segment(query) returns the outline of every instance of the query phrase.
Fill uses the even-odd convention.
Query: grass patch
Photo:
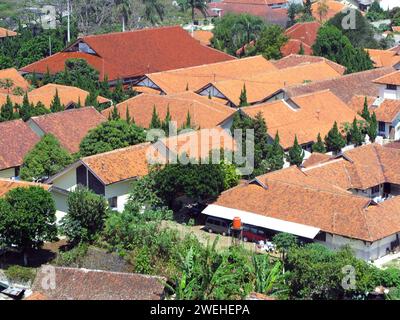
[[[24,267],[16,265],[13,265],[4,270],[4,273],[9,281],[12,282],[21,282],[26,283],[31,282],[31,284],[34,280],[36,275],[36,269],[34,268]]]

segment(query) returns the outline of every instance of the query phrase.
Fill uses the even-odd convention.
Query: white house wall
[[[124,181],[117,183],[112,184],[105,187],[105,197],[107,200],[113,197],[117,197],[117,211],[122,212],[127,201],[129,196],[129,193],[131,189],[132,180],[126,180],[128,181]]]
[[[0,171],[0,178],[4,178],[9,179],[15,177],[15,168],[7,168],[9,169],[1,170]]]
[[[51,193],[52,197],[55,202],[56,208],[56,223],[59,224],[61,219],[68,213],[68,207],[67,198],[68,196],[64,194],[62,194],[56,191],[52,190]]]
[[[397,86],[397,90],[388,90],[386,87],[386,85],[380,85],[379,94],[380,97],[387,99],[400,99],[400,86]]]
[[[71,191],[75,189],[77,185],[76,172],[76,168],[72,169],[74,170],[69,170],[59,177],[55,178],[52,183],[55,186],[62,189],[69,191]]]

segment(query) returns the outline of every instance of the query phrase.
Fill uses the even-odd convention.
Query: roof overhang
[[[207,215],[230,220],[233,220],[234,217],[240,217],[242,222],[243,223],[257,226],[272,230],[294,234],[294,235],[310,239],[314,239],[317,234],[322,230],[319,228],[302,224],[296,223],[274,218],[269,217],[254,213],[230,208],[211,204],[204,209],[202,213]]]

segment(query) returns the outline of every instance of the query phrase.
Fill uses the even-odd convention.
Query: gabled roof
[[[78,152],[80,143],[90,130],[95,128],[107,119],[94,108],[92,107],[85,107],[78,109],[72,109],[60,112],[47,114],[45,115],[33,117],[28,121],[28,124],[34,123],[45,133],[51,133],[57,138],[63,148],[72,153]]]
[[[383,101],[379,101],[377,106],[374,104],[377,99],[376,97],[367,97],[367,102],[370,113],[375,112],[377,120],[383,122],[390,123],[394,121],[397,116],[400,112],[400,100],[392,99],[384,99]],[[356,112],[361,113],[363,109],[364,105],[365,97],[361,96],[354,96],[350,103],[349,102],[349,107],[356,111]]]
[[[280,90],[290,85],[325,79],[337,78],[341,76],[339,72],[323,60],[322,62],[301,64],[297,66],[270,72],[266,72],[254,75],[243,80],[231,80],[219,81],[211,83],[196,92],[205,95],[212,87],[219,91],[221,98],[224,98],[237,106],[239,105],[239,98],[244,86],[246,86],[247,100],[250,104],[261,102]]]
[[[306,174],[325,181],[329,181],[334,184],[345,189],[359,189],[364,190],[386,182],[396,184],[400,184],[400,173],[399,168],[400,150],[392,148],[383,147],[377,144],[371,144],[359,147],[344,152],[342,157],[325,162],[321,165],[311,166],[303,170]]]
[[[355,117],[359,119],[359,116],[330,91],[327,90],[306,95],[294,97],[289,101],[280,100],[275,102],[266,103],[242,108],[241,111],[250,116],[255,117],[257,113],[261,112],[266,122],[269,136],[274,138],[278,130],[281,146],[285,149],[290,148],[293,144],[296,135],[299,143],[300,144],[306,144],[316,141],[319,132],[323,138],[332,127],[335,121],[337,122],[339,127],[342,123],[347,122],[351,123]]]
[[[340,2],[332,0],[326,0],[328,1],[323,0],[319,0],[315,2],[314,2],[311,7],[312,11],[312,14],[315,19],[321,22],[325,22],[325,21],[329,20],[346,8],[346,5]],[[319,15],[318,11],[319,5],[324,2],[328,5],[328,9],[327,13],[321,16]]]
[[[203,45],[209,46],[211,43],[211,39],[213,38],[213,34],[211,31],[207,30],[195,30],[193,33],[193,37],[197,40]]]
[[[25,156],[34,146],[40,139],[30,127],[20,119],[18,120],[8,121],[0,123],[0,170],[15,167],[22,165]]]
[[[0,38],[11,37],[19,35],[15,32],[11,30],[10,30],[0,27]]]
[[[33,291],[42,294],[48,300],[160,300],[164,298],[165,279],[162,277],[131,273],[114,272],[102,270],[94,270],[79,268],[73,268],[50,266],[54,269],[57,285],[53,288],[44,288],[42,284],[46,281],[46,271],[48,266],[44,266],[38,270],[37,275],[33,284]]]
[[[292,97],[305,94],[329,89],[339,98],[346,103],[350,101],[354,95],[371,96],[379,96],[379,85],[373,82],[373,80],[379,77],[390,73],[395,70],[391,67],[386,67],[384,68],[379,68],[345,75],[339,78],[316,81],[315,82],[291,86],[285,88],[284,90],[288,97]]]
[[[372,82],[379,84],[389,84],[396,85],[400,86],[400,71],[394,71],[394,72],[387,74],[376,79]]]
[[[37,186],[41,187],[45,190],[49,190],[50,189],[50,185],[46,184],[31,182],[15,180],[0,178],[0,197],[2,197],[6,194],[11,190],[17,188],[23,188],[33,186]]]
[[[201,65],[196,67],[184,68],[156,73],[148,74],[147,73],[146,78],[150,79],[160,90],[167,94],[177,93],[187,91],[194,91],[199,89],[208,83],[216,81],[234,79],[241,79],[256,74],[276,70],[273,64],[261,56],[256,56],[247,58],[239,59],[217,63]]]
[[[370,49],[366,49],[366,50],[370,56],[371,60],[373,61],[374,67],[378,68],[383,67],[390,66],[394,66],[400,63],[400,56],[396,51],[388,50]]]
[[[89,92],[76,87],[56,84],[51,83],[33,90],[28,93],[28,97],[30,102],[37,103],[40,101],[48,108],[50,108],[51,103],[57,91],[59,96],[61,104],[67,107],[71,104],[77,104],[79,100],[83,106],[89,93]],[[111,102],[111,100],[98,95],[97,100],[100,103],[104,103]]]
[[[283,56],[286,56],[290,54],[298,54],[302,45],[305,54],[312,54],[312,46],[316,40],[318,31],[321,26],[320,22],[314,21],[311,22],[305,22],[297,23],[286,30],[285,34],[289,39],[288,43],[284,45],[281,49]]]
[[[6,79],[10,79],[13,83],[13,85],[9,90],[5,88],[0,88],[0,93],[2,93],[11,94],[15,88],[20,88],[24,91],[27,91],[30,87],[29,83],[26,81],[24,77],[20,75],[18,71],[14,68],[9,68],[7,69],[0,70],[0,81],[4,81]]]
[[[71,58],[82,58],[99,71],[101,80],[107,74],[110,81],[122,78],[138,77],[148,73],[156,72],[235,59],[232,56],[211,48],[202,45],[179,26],[164,27],[123,32],[87,36],[80,39],[62,52],[36,62],[21,69],[24,72],[30,72],[45,73],[48,67],[51,74],[63,70],[65,60]],[[87,44],[95,53],[72,52],[80,42]]]
[[[327,161],[331,160],[331,156],[326,154],[316,152],[312,152],[312,153],[309,158],[304,161],[302,165],[305,168],[307,168],[314,165],[323,163]]]
[[[197,128],[212,128],[220,124],[234,113],[235,110],[225,105],[222,105],[213,101],[207,97],[201,96],[188,91],[174,95],[167,95],[141,94],[120,103],[116,106],[121,118],[125,120],[127,109],[131,118],[133,118],[136,124],[145,128],[148,128],[150,124],[154,106],[160,119],[164,120],[168,110],[169,110],[172,120],[177,122],[178,129],[185,124],[189,112],[192,125]],[[107,119],[114,107],[110,107],[101,112]]]
[[[296,52],[273,62],[274,66],[279,69],[283,69],[291,67],[298,66],[305,64],[315,63],[320,62],[325,62],[339,73],[342,75],[346,72],[346,67],[332,61],[323,57],[318,56],[314,56],[305,54],[301,55]]]

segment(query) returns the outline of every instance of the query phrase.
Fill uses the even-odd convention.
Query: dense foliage
[[[111,120],[101,124],[96,128],[91,130],[81,142],[80,145],[80,156],[87,156],[105,152],[144,142],[146,137],[144,129],[133,124],[129,124],[125,121],[121,120]]]
[[[42,138],[34,147],[30,152],[28,152],[24,158],[23,164],[20,171],[20,175],[21,179],[29,181],[42,181],[59,172],[72,162],[74,160],[71,156],[65,149],[61,147],[57,139],[51,134],[45,134]]]

